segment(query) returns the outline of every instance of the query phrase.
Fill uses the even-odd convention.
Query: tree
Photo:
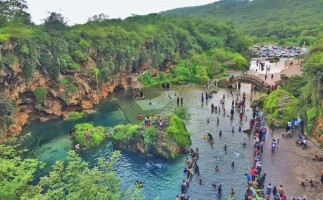
[[[44,20],[44,25],[48,32],[53,33],[53,32],[60,31],[66,28],[67,27],[67,23],[65,19],[62,14],[55,12],[50,12],[48,17]]]
[[[88,22],[101,22],[109,19],[109,16],[103,13],[100,14],[96,15],[95,15],[89,18],[88,17]]]
[[[0,136],[6,131],[11,122],[10,116],[14,111],[15,110],[14,103],[9,99],[5,97],[0,97]]]
[[[7,22],[16,22],[31,23],[30,20],[30,14],[25,11],[29,8],[28,7],[27,4],[25,0],[1,0],[0,3],[0,25],[2,25]]]
[[[33,92],[35,96],[36,101],[37,103],[41,103],[44,102],[44,101],[46,98],[47,91],[44,87],[40,86],[36,88]]]
[[[113,169],[113,167],[117,159],[120,155],[120,152],[114,152],[110,158],[110,161],[106,161],[101,158],[98,161],[98,166],[90,168],[88,163],[83,161],[76,153],[75,151],[69,151],[67,165],[66,165],[61,161],[57,161],[49,175],[41,178],[39,184],[34,187],[35,190],[30,193],[26,193],[22,196],[27,199],[31,198],[38,199],[107,199],[116,200],[126,196],[127,193],[121,189],[121,179],[117,177]]]
[[[6,199],[8,200],[19,199],[24,193],[32,191],[33,186],[30,185],[30,182],[34,180],[34,174],[36,170],[42,168],[43,164],[36,159],[24,158],[23,155],[24,151],[18,149],[18,146],[12,146],[0,145],[0,189],[0,199]]]

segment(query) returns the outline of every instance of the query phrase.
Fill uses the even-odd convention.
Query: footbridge
[[[262,89],[266,89],[271,86],[270,85],[258,77],[254,75],[245,74],[241,74],[241,75],[234,77],[232,76],[229,81],[231,86],[232,85],[238,83],[247,83],[252,84],[257,87]]]

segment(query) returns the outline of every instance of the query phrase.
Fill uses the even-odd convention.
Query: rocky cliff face
[[[162,158],[168,160],[174,159],[179,155],[182,153],[187,153],[188,149],[183,148],[175,142],[168,139],[159,137],[157,142],[151,148],[147,148],[147,146],[144,142],[144,139],[142,135],[138,134],[137,136],[133,138],[129,141],[124,141],[120,142],[114,141],[113,143],[116,148],[132,152],[133,153],[140,153],[146,155],[151,155]]]
[[[67,112],[74,110],[86,110],[91,109],[94,105],[98,103],[100,99],[107,97],[109,93],[113,92],[116,87],[127,88],[127,74],[117,74],[111,77],[110,81],[98,85],[97,79],[89,64],[85,64],[77,71],[61,74],[57,80],[55,80],[41,71],[36,69],[33,73],[32,77],[27,80],[22,77],[22,70],[18,60],[9,67],[4,67],[0,68],[0,94],[12,100],[15,104],[16,110],[11,116],[12,122],[6,133],[0,135],[0,143],[4,141],[8,136],[17,136],[21,131],[23,126],[27,124],[30,117],[40,118],[40,121],[44,122],[50,119],[61,117]],[[47,90],[45,100],[37,103],[34,90],[40,86]]]

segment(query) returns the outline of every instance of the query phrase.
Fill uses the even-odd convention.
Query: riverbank
[[[278,129],[273,132],[271,131],[267,136],[266,141],[264,146],[265,150],[263,154],[263,172],[267,173],[265,185],[266,187],[270,182],[272,186],[279,186],[281,183],[288,198],[306,195],[309,200],[323,200],[323,185],[320,181],[320,173],[323,169],[322,162],[317,161],[313,161],[314,155],[316,152],[323,154],[322,150],[315,146],[312,142],[308,141],[308,147],[305,149],[295,145],[297,138],[296,132],[292,138],[288,137],[283,138],[282,135],[286,131],[282,129]],[[279,139],[278,149],[272,155],[271,148],[271,139]],[[307,180],[313,180],[316,187],[310,187],[308,183],[304,187],[300,183]]]

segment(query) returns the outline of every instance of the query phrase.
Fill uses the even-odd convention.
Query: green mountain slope
[[[161,14],[166,16],[193,17],[198,17],[208,19],[217,19],[218,21],[227,20],[233,20],[237,26],[254,36],[263,37],[271,37],[271,39],[284,39],[289,38],[289,40],[294,42],[301,37],[305,37],[310,40],[323,30],[323,0],[255,0],[251,1],[247,0],[223,0],[221,1],[201,6],[194,7],[180,8],[163,12]]]

